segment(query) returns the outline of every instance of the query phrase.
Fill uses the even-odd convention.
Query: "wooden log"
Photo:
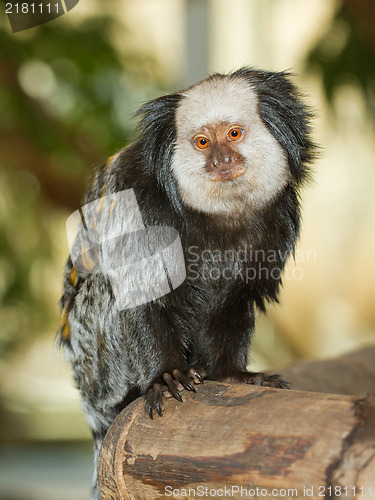
[[[281,370],[282,377],[292,383],[292,388],[304,391],[322,392],[335,394],[358,395],[364,395],[375,391],[375,346],[370,345],[357,351],[332,359],[313,361],[298,363]]]
[[[151,420],[145,413],[143,400],[136,400],[119,415],[108,432],[102,447],[99,465],[100,488],[103,500],[143,500],[165,498],[193,499],[198,497],[211,498],[219,497],[238,498],[270,496],[275,498],[296,497],[324,498],[335,497],[370,499],[375,493],[375,399],[369,396],[347,396],[275,389],[236,384],[205,382],[195,394],[183,392],[184,403],[169,399],[166,403],[165,415]]]

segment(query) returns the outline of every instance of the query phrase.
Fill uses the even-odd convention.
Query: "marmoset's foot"
[[[151,419],[157,413],[162,416],[165,408],[164,399],[166,398],[173,397],[182,403],[182,398],[180,392],[184,389],[189,391],[196,392],[196,390],[193,384],[203,384],[203,378],[197,370],[192,367],[185,372],[175,369],[166,372],[161,376],[155,379],[150,385],[145,394],[145,409]]]

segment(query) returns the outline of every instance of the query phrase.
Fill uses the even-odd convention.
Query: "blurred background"
[[[135,125],[130,116],[144,101],[186,86],[214,71],[228,72],[245,64],[271,70],[290,70],[315,111],[314,138],[322,147],[321,158],[316,162],[314,180],[304,194],[303,231],[294,262],[289,262],[280,303],[258,318],[251,368],[276,368],[296,361],[334,356],[375,342],[375,7],[373,0],[145,0],[81,0],[73,10],[47,24],[13,34],[2,6],[0,30],[0,500],[87,500],[92,466],[90,435],[80,412],[79,397],[72,384],[70,370],[54,347],[54,335],[59,318],[58,302],[61,289],[63,267],[68,254],[65,227],[67,217],[78,208],[91,169],[130,141]]]

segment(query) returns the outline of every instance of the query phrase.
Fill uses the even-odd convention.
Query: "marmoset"
[[[71,258],[67,261],[61,305],[62,313],[57,339],[73,368],[74,380],[81,394],[83,411],[94,438],[95,470],[103,437],[119,412],[136,397],[143,395],[147,411],[151,417],[164,412],[164,397],[171,395],[182,402],[181,389],[192,390],[205,379],[281,387],[287,386],[278,376],[247,372],[246,365],[256,308],[264,311],[267,302],[277,301],[285,261],[293,253],[300,228],[300,191],[309,176],[316,149],[311,137],[311,114],[287,73],[243,68],[229,74],[215,74],[183,91],[158,98],[143,105],[137,113],[140,122],[137,139],[97,170],[83,203],[88,204],[112,194],[133,189],[143,222],[146,227],[166,226],[177,230],[185,257],[186,277],[180,286],[159,298],[119,311],[106,269],[83,272],[74,266]],[[95,471],[91,499],[101,499]],[[133,280],[139,279],[135,267]],[[139,251],[133,242],[134,255]]]

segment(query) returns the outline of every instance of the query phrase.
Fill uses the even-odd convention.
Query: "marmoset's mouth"
[[[241,176],[246,172],[246,168],[242,167],[238,167],[232,168],[234,167],[230,168],[227,168],[222,170],[218,169],[217,171],[213,172],[210,173],[210,177],[211,181],[216,182],[224,182],[228,181],[233,180]]]

